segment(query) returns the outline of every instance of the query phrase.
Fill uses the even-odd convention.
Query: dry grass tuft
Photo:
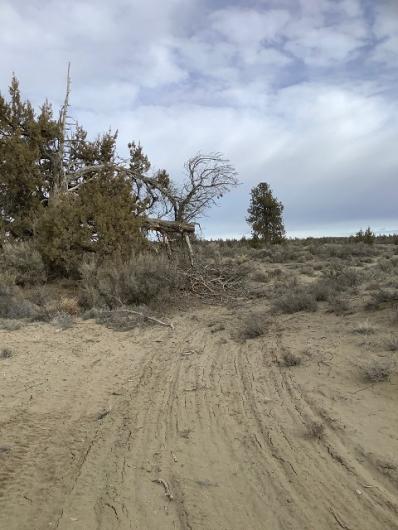
[[[269,326],[269,321],[266,316],[262,313],[253,313],[244,318],[243,322],[239,331],[239,338],[242,340],[254,339],[264,335],[267,330]]]
[[[9,348],[2,348],[0,351],[0,359],[6,359],[10,358],[14,355],[13,351]]]
[[[353,330],[354,333],[364,335],[368,335],[373,334],[376,332],[376,328],[372,325],[366,319],[366,321],[359,323]]]
[[[396,336],[392,335],[390,338],[385,341],[385,346],[388,351],[398,351],[398,336]]]
[[[63,296],[63,297],[58,300],[51,301],[45,305],[45,309],[49,315],[55,315],[59,313],[64,313],[73,316],[77,316],[80,312],[80,307],[77,298]]]
[[[23,327],[23,322],[22,322],[18,320],[0,319],[0,329],[2,329],[8,331],[14,331],[18,330]]]
[[[57,328],[63,330],[69,329],[73,326],[74,322],[70,314],[63,312],[57,312],[51,321],[51,324]]]
[[[329,311],[337,315],[343,315],[351,311],[351,307],[349,301],[339,296],[333,295],[329,298],[328,305],[328,311]]]
[[[309,421],[306,426],[307,430],[307,436],[311,439],[318,439],[318,440],[322,439],[325,433],[325,427],[323,423],[319,421]]]
[[[270,278],[269,277],[265,272],[260,270],[256,270],[250,274],[250,279],[253,281],[261,283],[266,283],[268,282]]]
[[[283,362],[286,367],[291,367],[300,365],[302,361],[302,358],[293,354],[292,352],[288,351],[282,355]]]
[[[381,359],[375,359],[370,362],[363,370],[364,379],[368,382],[374,383],[381,382],[389,381],[395,369],[395,363],[391,360]]]

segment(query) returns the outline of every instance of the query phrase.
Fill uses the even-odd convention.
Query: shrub
[[[337,262],[332,262],[330,266],[326,269],[322,271],[323,278],[328,281],[333,283],[329,284],[333,290],[337,289],[341,291],[348,288],[352,288],[358,286],[363,280],[363,273],[352,268],[342,265]]]
[[[367,306],[368,309],[378,309],[382,306],[392,303],[398,303],[398,289],[378,289],[376,292],[372,293],[371,298],[368,303]]]
[[[168,301],[174,291],[182,289],[184,285],[184,277],[178,269],[176,264],[170,261],[165,255],[146,254],[132,255],[128,261],[109,261],[99,265],[94,260],[86,261],[82,266],[80,270],[82,276],[80,300],[81,305],[86,308],[99,307],[113,308],[132,305],[149,304],[155,302]]]
[[[390,360],[384,360],[375,359],[369,363],[367,367],[363,368],[363,374],[366,381],[374,383],[386,381],[390,380],[395,368],[395,364]]]
[[[252,339],[257,338],[264,335],[267,329],[268,321],[266,317],[261,313],[248,315],[244,320],[241,326],[239,333],[239,338],[243,340]]]
[[[15,331],[19,329],[23,326],[22,322],[18,321],[5,319],[1,319],[0,322],[0,329],[3,329],[9,331]]]
[[[277,297],[273,302],[273,309],[279,312],[290,314],[302,311],[315,312],[317,309],[317,301],[312,291],[299,286]]]
[[[17,243],[5,243],[2,250],[1,259],[1,263],[2,269],[15,275],[15,283],[18,285],[32,285],[45,282],[46,277],[44,264],[40,254],[33,246],[31,242],[21,242]]]
[[[311,285],[311,290],[314,296],[316,301],[327,301],[333,296],[334,292],[334,286],[332,281],[328,281],[323,279],[320,279]]]
[[[0,297],[8,297],[14,295],[18,290],[15,284],[15,274],[8,271],[0,271]]]
[[[64,330],[68,329],[72,327],[74,323],[72,318],[70,314],[63,312],[58,312],[53,318],[51,321],[51,324],[59,329]]]
[[[384,259],[379,260],[377,266],[378,264],[378,268],[385,273],[388,273],[393,271],[396,265],[393,261],[386,258],[382,258]]]
[[[23,298],[19,293],[15,295],[6,295],[0,296],[0,318],[13,319],[20,319],[27,318],[31,319],[39,317],[40,312],[39,308],[31,302]]]
[[[336,244],[327,244],[316,247],[312,251],[313,254],[319,255],[325,258],[335,258],[348,261],[352,259],[353,256],[359,257],[362,256],[370,256],[375,255],[376,251],[377,250],[363,242]]]
[[[250,275],[251,280],[261,283],[267,283],[269,280],[269,276],[264,272],[260,270],[259,270],[252,272]]]
[[[328,304],[328,310],[331,312],[335,313],[337,315],[341,315],[346,313],[350,311],[350,305],[348,301],[335,294],[333,294],[329,297]]]
[[[314,269],[312,266],[308,265],[303,265],[300,269],[300,273],[304,275],[312,276],[314,273]]]

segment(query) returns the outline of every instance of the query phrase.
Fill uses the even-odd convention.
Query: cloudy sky
[[[67,61],[72,63],[72,113],[93,135],[110,127],[119,130],[120,152],[124,154],[128,140],[140,140],[156,169],[165,167],[176,180],[181,179],[184,160],[199,151],[221,151],[238,170],[242,184],[202,221],[203,234],[209,237],[242,235],[249,232],[245,220],[250,188],[261,181],[267,181],[285,205],[286,226],[289,235],[348,234],[368,225],[379,231],[398,230],[398,0],[392,0],[60,0],[0,0],[0,92],[6,92],[12,72],[19,78],[23,93],[37,106],[47,97],[57,105],[62,101]]]

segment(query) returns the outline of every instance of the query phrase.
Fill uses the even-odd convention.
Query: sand
[[[378,332],[367,338],[351,332],[363,315],[337,316],[323,312],[276,317],[263,337],[244,341],[236,339],[236,331],[250,305],[242,305],[195,307],[172,316],[174,329],[153,325],[120,333],[90,321],[79,320],[71,329],[60,331],[48,324],[30,324],[16,331],[0,331],[1,345],[11,348],[13,356],[0,362],[0,528],[6,530],[182,529],[231,530],[386,530],[398,528],[398,381],[395,375],[390,382],[368,385],[360,377],[360,367],[365,356],[380,355],[375,345],[388,325],[388,315],[381,312],[374,316]],[[282,357],[287,349],[301,356],[300,366],[285,367]],[[312,423],[322,424],[324,430],[319,438],[310,434]]]

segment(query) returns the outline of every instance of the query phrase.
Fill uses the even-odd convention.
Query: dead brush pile
[[[243,266],[233,266],[221,263],[214,264],[208,264],[198,263],[189,269],[180,271],[186,280],[186,290],[204,300],[223,300],[239,296],[242,292],[244,279],[247,274]]]

